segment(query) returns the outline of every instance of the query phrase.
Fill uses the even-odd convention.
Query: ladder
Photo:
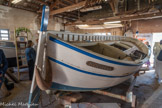
[[[27,68],[28,68],[27,61],[25,53],[25,51],[28,39],[28,32],[24,30],[25,31],[21,31],[18,33],[16,32],[16,28],[15,30],[15,38],[14,36],[15,40],[14,38],[15,42],[16,53],[17,65],[18,80],[20,80],[20,76],[22,73],[26,73],[27,71],[20,72],[20,69]]]

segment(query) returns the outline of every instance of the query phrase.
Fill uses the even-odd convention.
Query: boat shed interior
[[[0,108],[162,108],[162,0],[0,0],[0,85]]]

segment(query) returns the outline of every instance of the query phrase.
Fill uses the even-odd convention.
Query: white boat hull
[[[52,67],[52,76],[53,74],[52,81],[52,88],[55,89],[63,90],[68,91],[68,90],[73,91],[86,91],[102,89],[114,86],[123,82],[130,78],[133,74],[139,70],[142,64],[131,63],[127,62],[123,62],[119,60],[115,60],[111,58],[101,55],[73,45],[66,42],[64,42],[52,36],[48,36],[47,54],[49,59]],[[113,70],[107,70],[87,65],[88,61],[102,65],[110,67],[113,67]]]

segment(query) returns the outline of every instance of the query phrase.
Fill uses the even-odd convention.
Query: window
[[[7,29],[0,29],[0,40],[9,40],[9,30]]]

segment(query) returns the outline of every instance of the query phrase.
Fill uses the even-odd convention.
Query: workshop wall
[[[40,17],[36,13],[32,12],[19,9],[8,7],[0,5],[0,29],[9,29],[10,33],[10,40],[14,40],[14,32],[15,28],[21,27],[25,27],[31,30],[31,31],[33,35],[33,37],[28,38],[31,39],[35,42],[35,38],[39,38],[38,37],[37,31],[40,29],[41,21]],[[63,23],[61,22],[65,21],[59,18],[56,18],[50,17],[48,26],[48,30],[54,30],[59,31],[64,29]]]
[[[135,33],[137,32],[135,31],[139,31],[139,33],[155,33],[162,32],[162,28],[161,30],[162,26],[162,18],[158,18],[154,19],[150,19],[137,21],[132,21],[131,24],[131,28],[134,34]]]

